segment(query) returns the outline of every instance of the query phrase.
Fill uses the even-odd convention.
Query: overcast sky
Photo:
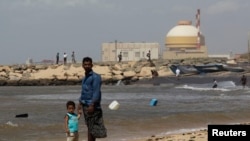
[[[62,59],[63,53],[66,52],[70,58],[71,52],[75,51],[76,58],[79,62],[83,57],[88,56],[92,57],[96,61],[101,61],[101,44],[104,42],[113,42],[116,40],[119,42],[159,42],[163,51],[164,45],[165,37],[169,30],[175,26],[179,20],[191,20],[194,26],[196,21],[195,17],[198,7],[201,11],[201,24],[200,28],[202,33],[205,37],[209,54],[228,54],[232,51],[234,53],[246,53],[248,50],[248,34],[250,31],[250,0],[0,0],[0,64],[8,64],[23,63],[30,57],[36,62],[46,59],[55,60],[56,52],[60,52],[60,59]]]

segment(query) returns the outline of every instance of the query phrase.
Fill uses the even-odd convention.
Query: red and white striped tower
[[[196,28],[198,29],[197,38],[197,48],[200,48],[200,9],[197,10],[196,19]]]

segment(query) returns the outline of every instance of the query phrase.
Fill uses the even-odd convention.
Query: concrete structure
[[[114,41],[116,42],[107,43],[103,43],[102,46],[102,60],[103,62],[108,61],[119,61],[118,55],[121,53],[122,55],[122,60],[120,61],[137,61],[143,59],[148,59],[147,54],[150,50],[151,58],[152,59],[158,59],[159,57],[159,51],[160,47],[159,43],[126,43],[120,42]]]
[[[212,55],[208,55],[209,58],[223,58],[232,59],[233,57],[229,54],[214,54]]]
[[[194,26],[193,26],[191,21],[179,21],[177,26],[174,27],[167,33],[165,43],[165,50],[163,53],[163,59],[178,59],[191,58],[195,58],[208,57],[206,45],[205,47],[205,39],[201,32]]]

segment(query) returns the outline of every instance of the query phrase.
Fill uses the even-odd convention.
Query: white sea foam
[[[217,91],[230,91],[242,89],[241,86],[236,86],[234,82],[232,81],[221,81],[223,82],[218,82],[218,87],[216,88],[212,88],[212,84],[211,83],[199,84],[187,84],[175,87],[177,88],[188,89],[200,91],[212,91],[210,90]]]
[[[9,121],[5,124],[13,127],[18,127],[18,124],[15,124],[10,121]]]
[[[116,84],[116,86],[121,86],[122,85],[123,87],[124,83],[121,81],[123,80],[119,80]]]

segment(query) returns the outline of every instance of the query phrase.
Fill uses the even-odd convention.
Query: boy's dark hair
[[[75,109],[75,103],[72,101],[68,101],[66,104],[67,109],[71,104]]]
[[[92,58],[88,57],[84,57],[82,61],[83,62],[91,62],[92,64]]]

